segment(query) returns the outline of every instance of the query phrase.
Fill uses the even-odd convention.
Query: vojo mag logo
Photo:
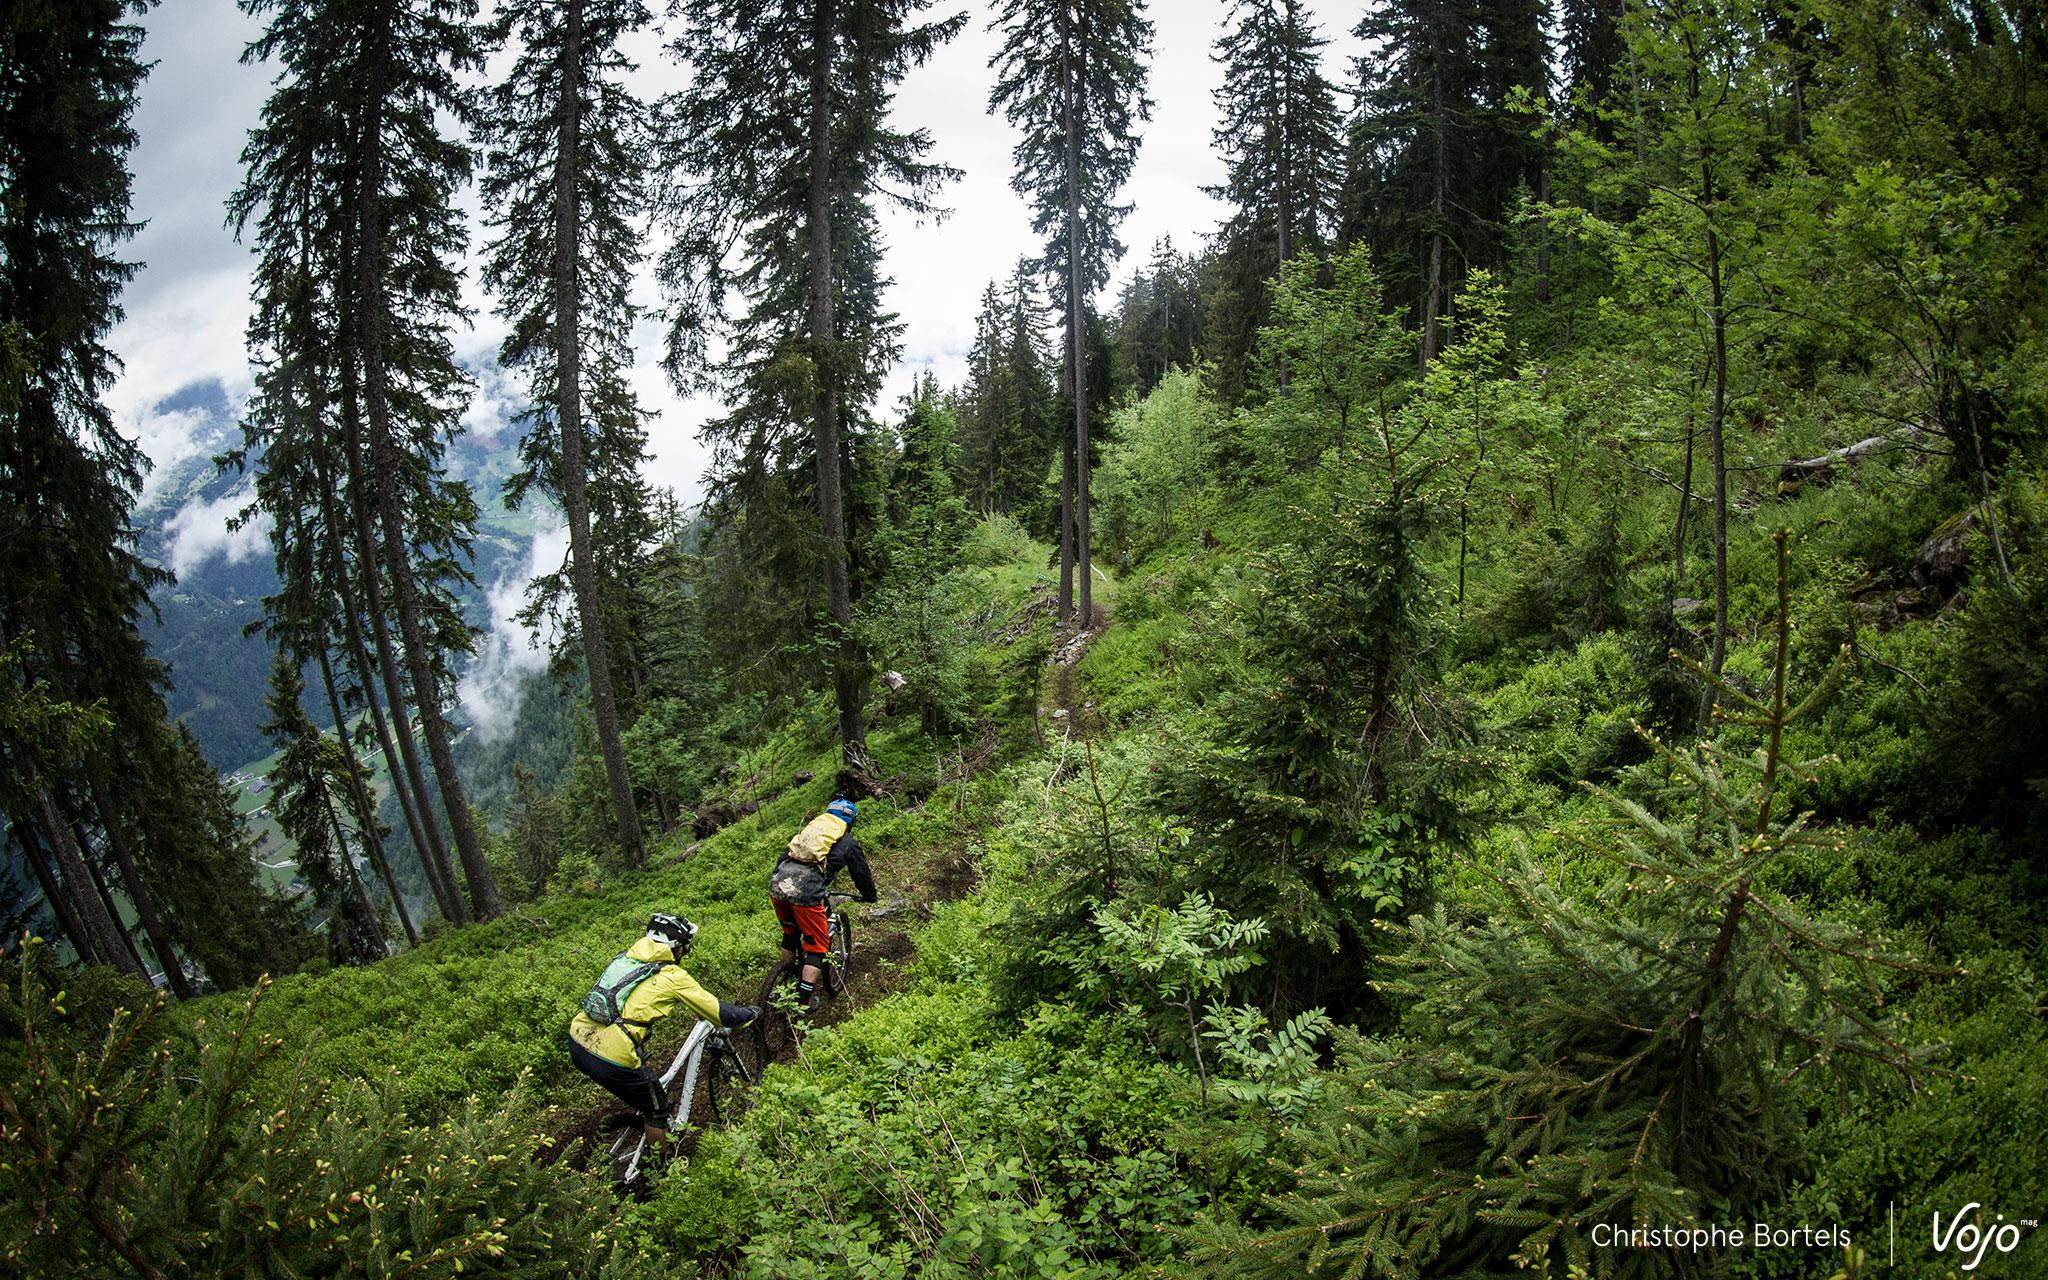
[[[2038,1227],[2038,1219],[2026,1218],[2009,1221],[2002,1214],[1994,1215],[1990,1222],[1985,1222],[1981,1202],[1971,1201],[1952,1216],[1945,1218],[1940,1210],[1935,1211],[1932,1220],[1932,1241],[1935,1253],[1945,1255],[1953,1254],[1961,1258],[1961,1270],[1968,1272],[1976,1269],[1990,1251],[2006,1255],[2016,1250],[2024,1235]]]

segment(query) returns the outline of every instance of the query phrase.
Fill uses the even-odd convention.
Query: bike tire
[[[833,912],[833,922],[836,927],[836,937],[832,944],[831,958],[838,975],[837,986],[843,992],[850,978],[850,964],[853,947],[853,934],[850,916],[842,909]]]
[[[717,1124],[729,1126],[735,1123],[751,1109],[755,1100],[753,1088],[755,1077],[736,1047],[730,1051],[720,1048],[709,1052],[703,1065],[705,1094],[710,1119]]]
[[[799,978],[798,961],[780,961],[764,978],[759,996],[760,1014],[755,1024],[756,1038],[763,1066],[776,1057],[794,1039],[794,1028],[784,1000],[777,997],[784,988],[789,989],[788,1000],[793,1002],[795,985]]]

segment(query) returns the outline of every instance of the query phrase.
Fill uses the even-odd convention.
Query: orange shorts
[[[800,949],[796,944],[801,939],[801,951],[815,955],[823,955],[828,949],[828,916],[824,905],[797,906],[777,899],[771,899],[774,909],[783,930],[783,948],[793,952]]]

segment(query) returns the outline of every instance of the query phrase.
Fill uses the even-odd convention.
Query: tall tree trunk
[[[113,803],[111,789],[96,761],[87,772],[89,792],[126,887],[152,949],[165,972],[168,984],[179,1000],[193,999],[194,992],[184,973],[169,935],[157,911],[153,894],[141,876],[126,835],[121,812]]]
[[[1082,70],[1073,48],[1072,20],[1067,3],[1058,5],[1061,25],[1062,109],[1065,134],[1065,172],[1067,195],[1068,290],[1071,374],[1075,412],[1074,450],[1072,494],[1074,574],[1079,578],[1075,629],[1082,632],[1092,627],[1092,570],[1090,549],[1089,464],[1089,423],[1086,371],[1085,299],[1083,289],[1083,226],[1081,216],[1078,99],[1078,78]]]
[[[645,867],[643,836],[624,756],[597,586],[586,488],[584,446],[580,396],[580,197],[578,189],[580,128],[580,47],[583,0],[567,0],[560,74],[560,113],[555,174],[556,234],[554,270],[558,415],[562,449],[562,489],[571,542],[571,569],[597,733],[609,785],[616,835],[630,870]]]
[[[1726,329],[1727,315],[1718,231],[1713,221],[1716,213],[1712,164],[1703,140],[1701,163],[1702,191],[1701,208],[1706,218],[1708,271],[1710,290],[1714,380],[1708,420],[1711,465],[1713,469],[1715,622],[1709,668],[1710,677],[1718,678],[1724,666],[1728,628],[1727,528],[1726,465],[1724,447],[1724,422],[1727,364]],[[1699,721],[1702,732],[1710,730],[1715,688],[1711,679],[1702,693]],[[1698,63],[1696,55],[1690,82],[1693,100],[1698,101]],[[1701,124],[1695,107],[1695,125]]]
[[[58,812],[46,783],[36,780],[34,796],[36,823],[44,840],[55,855],[75,919],[99,961],[138,978],[145,977],[116,924],[93,888],[94,881],[69,831]]]
[[[836,41],[835,0],[815,0],[812,15],[812,63],[809,76],[808,171],[806,226],[809,322],[817,379],[813,410],[819,508],[825,549],[824,580],[842,757],[848,767],[863,772],[870,766],[866,750],[862,687],[852,626],[844,514],[838,392],[839,376],[832,301],[831,186],[831,82]]]
[[[327,649],[324,643],[319,647],[319,659],[323,681],[349,777],[351,798],[356,811],[360,840],[386,888],[410,946],[417,946],[418,937],[377,834],[378,827],[375,810],[362,777]],[[365,685],[366,698],[373,692]]]
[[[1674,537],[1674,574],[1671,594],[1675,597],[1684,579],[1686,542],[1692,497],[1691,484],[1695,463],[1696,407],[1696,394],[1704,385],[1707,374],[1703,374],[1698,385],[1689,380],[1688,412],[1685,436],[1685,454],[1680,491],[1680,502]]]
[[[1283,77],[1279,90],[1282,117],[1278,151],[1279,170],[1276,185],[1276,244],[1277,256],[1276,273],[1284,270],[1289,258],[1289,236],[1292,207],[1290,186],[1291,178],[1289,143],[1285,113],[1288,106],[1292,104],[1292,59],[1282,57]],[[1282,396],[1289,394],[1290,368],[1284,356],[1278,364],[1278,383]],[[1295,9],[1291,1],[1287,7],[1288,36],[1290,40],[1297,34]]]
[[[1075,626],[1073,569],[1074,555],[1073,515],[1074,466],[1072,437],[1063,438],[1060,452],[1062,469],[1060,510],[1060,575],[1058,617],[1059,625],[1064,628]]]
[[[148,966],[134,940],[131,930],[123,923],[119,905],[106,878],[102,864],[93,857],[93,844],[83,822],[66,798],[59,796],[57,801],[91,879],[97,896],[114,925],[127,956],[132,960],[138,972],[147,978]]]
[[[99,962],[90,937],[72,906],[68,891],[55,877],[44,860],[39,841],[35,838],[31,824],[22,821],[19,815],[10,815],[13,820],[13,833],[22,850],[24,860],[30,868],[54,914],[58,926],[77,954],[81,964],[91,965]]]
[[[470,921],[468,909],[456,887],[431,803],[412,730],[383,601],[377,566],[379,553],[368,510],[371,481],[363,447],[351,366],[345,375],[343,419],[347,436],[350,502],[357,548],[355,562],[363,576],[362,617],[369,621],[376,652],[376,665],[396,726],[388,726],[379,709],[354,605],[348,600],[348,577],[337,541],[330,551],[359,671],[388,765],[432,895],[444,918],[459,925]],[[335,520],[331,485],[322,484],[323,498],[330,523]]]
[[[1444,288],[1443,250],[1444,240],[1443,226],[1447,213],[1448,191],[1448,129],[1443,78],[1443,61],[1447,54],[1444,47],[1441,15],[1430,25],[1433,52],[1430,86],[1433,138],[1431,210],[1434,224],[1430,239],[1420,326],[1419,365],[1421,372],[1426,373],[1439,348],[1439,326]]]
[[[385,557],[421,725],[476,916],[488,920],[503,912],[491,869],[485,861],[454,762],[441,709],[439,687],[421,621],[417,589],[412,574],[396,487],[399,465],[390,419],[383,346],[383,234],[381,106],[390,54],[388,26],[377,30],[370,54],[360,201],[360,277],[358,331],[363,361],[373,475]]]
[[[344,902],[352,904],[368,940],[373,942],[380,958],[390,953],[390,947],[355,867],[345,829],[333,804],[331,788],[323,786],[321,790],[322,805],[342,863],[345,876]],[[342,902],[337,902],[330,915],[330,923],[346,917]],[[352,929],[343,954],[353,954],[356,938]],[[317,728],[307,724],[308,733],[317,740],[320,736]]]

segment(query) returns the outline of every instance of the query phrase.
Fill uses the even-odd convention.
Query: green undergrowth
[[[1672,654],[1703,661],[1713,613],[1697,526],[1682,581],[1672,582],[1671,508],[1662,496],[1610,504],[1594,485],[1466,546],[1462,602],[1454,522],[1421,529],[1413,750],[1388,758],[1383,806],[1347,830],[1339,787],[1308,762],[1327,695],[1290,688],[1270,608],[1272,549],[1332,496],[1311,467],[1240,487],[1210,485],[1150,531],[1136,505],[1108,603],[1113,623],[1071,670],[1049,665],[1047,548],[990,519],[971,535],[962,703],[934,735],[912,715],[873,715],[868,746],[890,793],[863,801],[858,833],[883,885],[921,907],[893,918],[908,958],[768,1074],[746,1123],[705,1136],[646,1202],[616,1205],[620,1240],[643,1275],[1084,1277],[1295,1272],[1246,1264],[1294,1223],[1336,1221],[1377,1193],[1345,1179],[1409,1140],[1373,1090],[1416,1087],[1413,1115],[1465,1116],[1447,1151],[1478,1152],[1487,1076],[1534,1052],[1507,1016],[1477,1027],[1414,974],[1491,945],[1570,954],[1583,927],[1588,971],[1640,975],[1653,887],[1616,886],[1613,850],[1646,819],[1717,841],[1689,773],[1701,680]],[[1890,458],[1732,520],[1728,702],[1768,691],[1776,663],[1773,529],[1789,529],[1787,686],[1820,698],[1782,731],[1777,821],[1805,812],[1808,829],[1743,881],[1761,902],[1906,959],[1861,986],[1876,1023],[1928,1066],[1917,1078],[1804,1067],[1791,1033],[1758,1096],[1773,1098],[1768,1183],[1742,1188],[1742,1204],[1776,1222],[1844,1223],[1863,1244],[1883,1238],[1886,1207],[2039,1204],[2042,1072],[2048,885],[2024,824],[2025,771],[1936,750],[1941,706],[1975,697],[2026,743],[2028,703],[1993,699],[2028,678],[2029,577],[1997,612],[1983,537],[1970,541],[1968,589],[1944,608],[1894,615],[1877,606],[1909,590],[1918,545],[1970,497],[1932,472]],[[789,834],[829,799],[838,761],[830,700],[814,696],[735,755],[706,792],[760,807],[700,843],[684,832],[657,841],[644,874],[585,862],[538,900],[375,965],[285,976],[258,1006],[257,1027],[286,1041],[263,1086],[278,1091],[301,1054],[315,1078],[382,1079],[409,1123],[441,1123],[524,1086],[536,1128],[605,1101],[568,1067],[561,1040],[577,995],[654,910],[681,910],[703,927],[688,968],[719,996],[748,1003],[778,944],[762,881]],[[1813,1253],[1715,1256],[1699,1275],[1826,1276],[1845,1261]],[[1665,920],[1685,946],[1711,936],[1728,888],[1708,878],[1693,905]],[[1472,1248],[1563,1276],[1562,1262],[1503,1228]],[[239,1006],[219,996],[165,1015],[180,1045]],[[1513,933],[1528,902],[1551,903],[1572,922],[1543,945]],[[1727,722],[1712,737],[1730,760],[1766,750],[1764,727]],[[2009,519],[2016,556],[2043,540],[2030,488]],[[2031,1275],[2046,1236],[1978,1272]],[[1522,1007],[1555,1011],[1579,997],[1557,976]],[[1308,849],[1325,861],[1326,889],[1282,873]],[[1366,923],[1356,937],[1299,925],[1313,910]],[[2007,806],[1999,823],[1971,816],[1981,795]],[[1321,668],[1335,687],[1359,672],[1336,658]],[[1923,1251],[1898,1274],[1940,1276]],[[1813,961],[1839,980],[1853,964]],[[1651,1260],[1630,1274],[1678,1274]]]

